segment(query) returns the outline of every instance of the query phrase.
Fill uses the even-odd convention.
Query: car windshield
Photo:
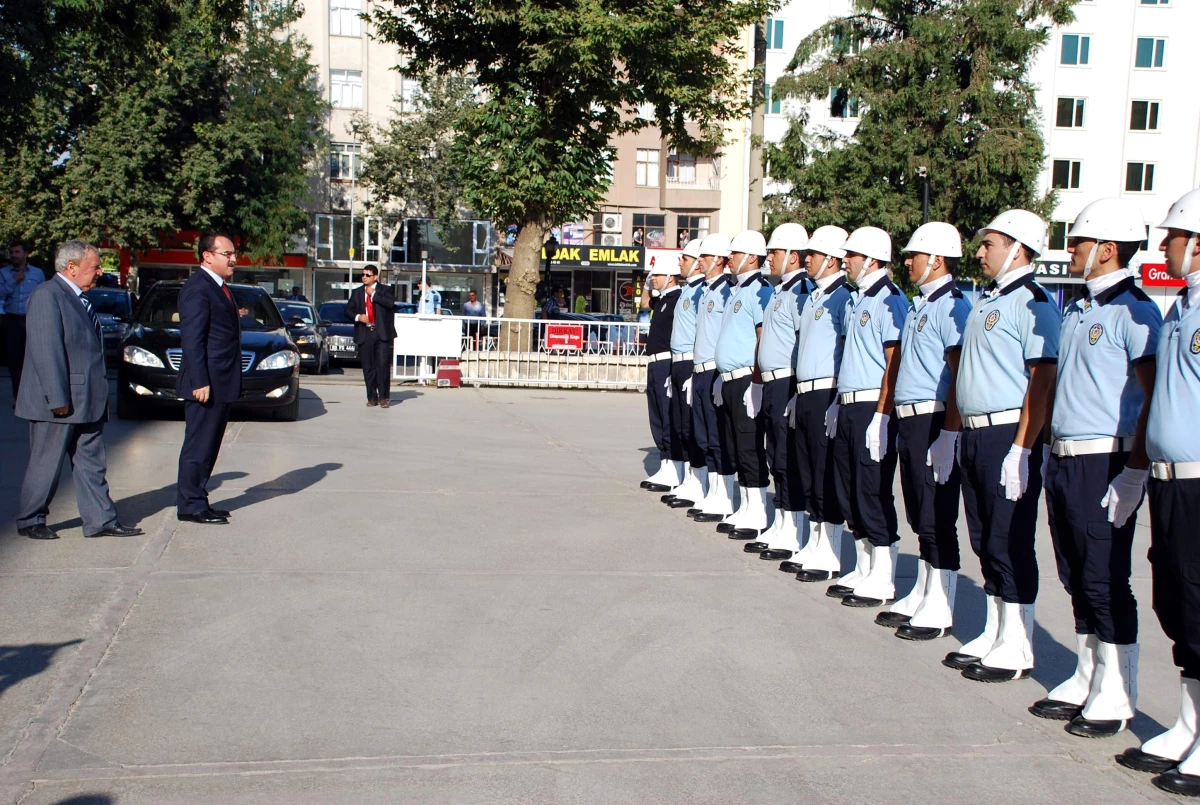
[[[312,325],[315,323],[315,316],[312,306],[307,304],[277,300],[276,304],[285,321],[289,322],[294,318],[300,318],[305,324]]]
[[[129,318],[131,312],[131,307],[128,292],[109,289],[91,289],[84,294],[97,313]]]
[[[344,311],[347,303],[343,301],[341,302],[327,302],[322,304],[319,309],[319,314],[322,319],[331,323],[348,323],[345,317]]]
[[[283,328],[283,323],[279,313],[269,296],[262,289],[241,287],[230,285],[230,289],[238,306],[242,329],[250,331],[267,331]],[[167,287],[156,285],[150,292],[138,312],[138,320],[141,324],[164,326],[179,326],[178,299],[181,288],[177,286]]]

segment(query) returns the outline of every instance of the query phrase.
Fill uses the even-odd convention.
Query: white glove
[[[1011,501],[1017,501],[1025,493],[1028,483],[1028,463],[1031,450],[1014,444],[1004,459],[1001,468],[1000,483],[1005,489],[1005,497]]]
[[[927,451],[926,465],[932,468],[935,484],[945,484],[953,470],[955,462],[956,446],[959,434],[955,431],[942,430]]]
[[[832,439],[836,436],[837,424],[839,408],[839,404],[836,397],[827,410],[825,417],[825,426],[827,438]]]
[[[887,450],[888,427],[890,416],[876,411],[866,430],[866,443],[871,459],[876,462],[881,462]]]
[[[722,396],[721,392],[724,380],[718,375],[714,382],[712,391],[714,406],[719,407],[722,405]]]
[[[1139,470],[1126,467],[1112,480],[1104,497],[1100,503],[1107,508],[1108,521],[1118,528],[1124,526],[1129,518],[1137,509],[1141,502],[1148,473],[1148,470]]]
[[[748,414],[752,419],[757,417],[761,409],[762,391],[762,384],[752,382],[743,397],[743,400]]]
[[[693,378],[689,376],[680,389],[685,392],[687,405],[690,407],[692,404],[692,382]]]
[[[667,398],[669,399],[673,397],[673,390],[671,380],[669,377],[665,381],[664,386],[666,393]]]
[[[786,405],[784,411],[784,415],[788,421],[789,427],[794,429],[796,426],[796,398],[794,395]]]

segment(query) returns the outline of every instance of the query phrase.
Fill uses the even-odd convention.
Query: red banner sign
[[[1167,272],[1165,263],[1143,263],[1141,269],[1143,285],[1147,287],[1183,287],[1187,284],[1183,279],[1171,277]]]
[[[546,348],[550,350],[581,351],[584,346],[584,326],[580,324],[546,324],[545,340]]]

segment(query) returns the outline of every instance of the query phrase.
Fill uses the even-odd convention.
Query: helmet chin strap
[[[994,281],[998,284],[1010,268],[1021,246],[1020,242],[1014,240],[1009,252],[1003,264]]]
[[[926,258],[928,258],[926,267],[923,273],[916,283],[918,287],[924,285],[933,269],[935,255],[929,253]]]
[[[1082,276],[1085,281],[1089,278],[1094,266],[1095,259],[1101,244],[1098,240],[1089,254],[1084,266]]]
[[[868,264],[875,260],[867,256],[857,274],[853,279],[854,283],[857,285],[860,281],[868,272]]]

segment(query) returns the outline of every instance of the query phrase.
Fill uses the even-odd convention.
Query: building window
[[[665,215],[659,214],[650,214],[634,213],[633,218],[633,239],[635,244],[643,245],[649,248],[662,248],[666,247],[665,228]]]
[[[768,18],[766,28],[766,45],[768,49],[775,50],[783,50],[784,21],[772,18]]]
[[[1157,6],[1164,6],[1169,5],[1169,0],[1140,0],[1140,5]]]
[[[1057,99],[1056,126],[1062,128],[1082,128],[1084,124],[1085,99],[1062,97]]]
[[[637,149],[635,185],[645,187],[659,187],[659,160],[660,154],[658,150],[648,149]]]
[[[380,245],[383,241],[383,222],[380,218],[359,216],[353,216],[353,243],[351,239],[351,215],[316,215],[316,256],[318,260],[331,261],[350,261],[379,264],[381,260],[381,250]],[[355,252],[352,258],[349,251],[353,246]]]
[[[696,183],[696,159],[693,155],[675,153],[672,149],[668,156],[667,169],[667,179],[669,184],[685,184],[692,185]]]
[[[772,84],[764,84],[764,114],[771,114],[776,115],[781,114],[781,99],[772,97]]]
[[[683,248],[691,239],[702,239],[709,234],[710,216],[686,215],[678,215],[677,220],[677,240],[678,248]]]
[[[1055,251],[1062,251],[1066,249],[1067,245],[1067,239],[1066,235],[1068,228],[1068,223],[1061,221],[1052,221],[1049,226],[1048,237],[1048,250]]]
[[[418,96],[422,89],[421,82],[412,76],[404,73],[399,73],[399,90],[396,99],[399,103],[399,113],[409,113],[419,111],[417,100]]]
[[[1089,64],[1090,46],[1090,35],[1070,34],[1063,34],[1061,42],[1060,65],[1085,65]]]
[[[359,15],[362,11],[362,0],[330,0],[330,36],[361,37],[361,19]]]
[[[1129,162],[1126,166],[1126,174],[1125,191],[1130,192],[1152,192],[1154,188],[1154,177],[1155,167],[1154,163]]]
[[[363,82],[362,71],[356,70],[344,70],[330,69],[330,99],[332,107],[347,109],[363,109]]]
[[[1164,67],[1166,38],[1138,37],[1136,41],[1135,67],[1143,69],[1155,69]]]
[[[830,116],[836,118],[857,118],[859,114],[859,98],[851,97],[845,88],[836,87],[831,90]]]
[[[1055,159],[1052,166],[1052,186],[1056,189],[1079,189],[1080,185],[1081,161]]]
[[[351,180],[359,178],[361,151],[361,145],[347,143],[331,143],[330,160],[330,178],[334,180]]]
[[[1131,106],[1130,129],[1136,131],[1158,131],[1160,103],[1156,101],[1134,100]]]

